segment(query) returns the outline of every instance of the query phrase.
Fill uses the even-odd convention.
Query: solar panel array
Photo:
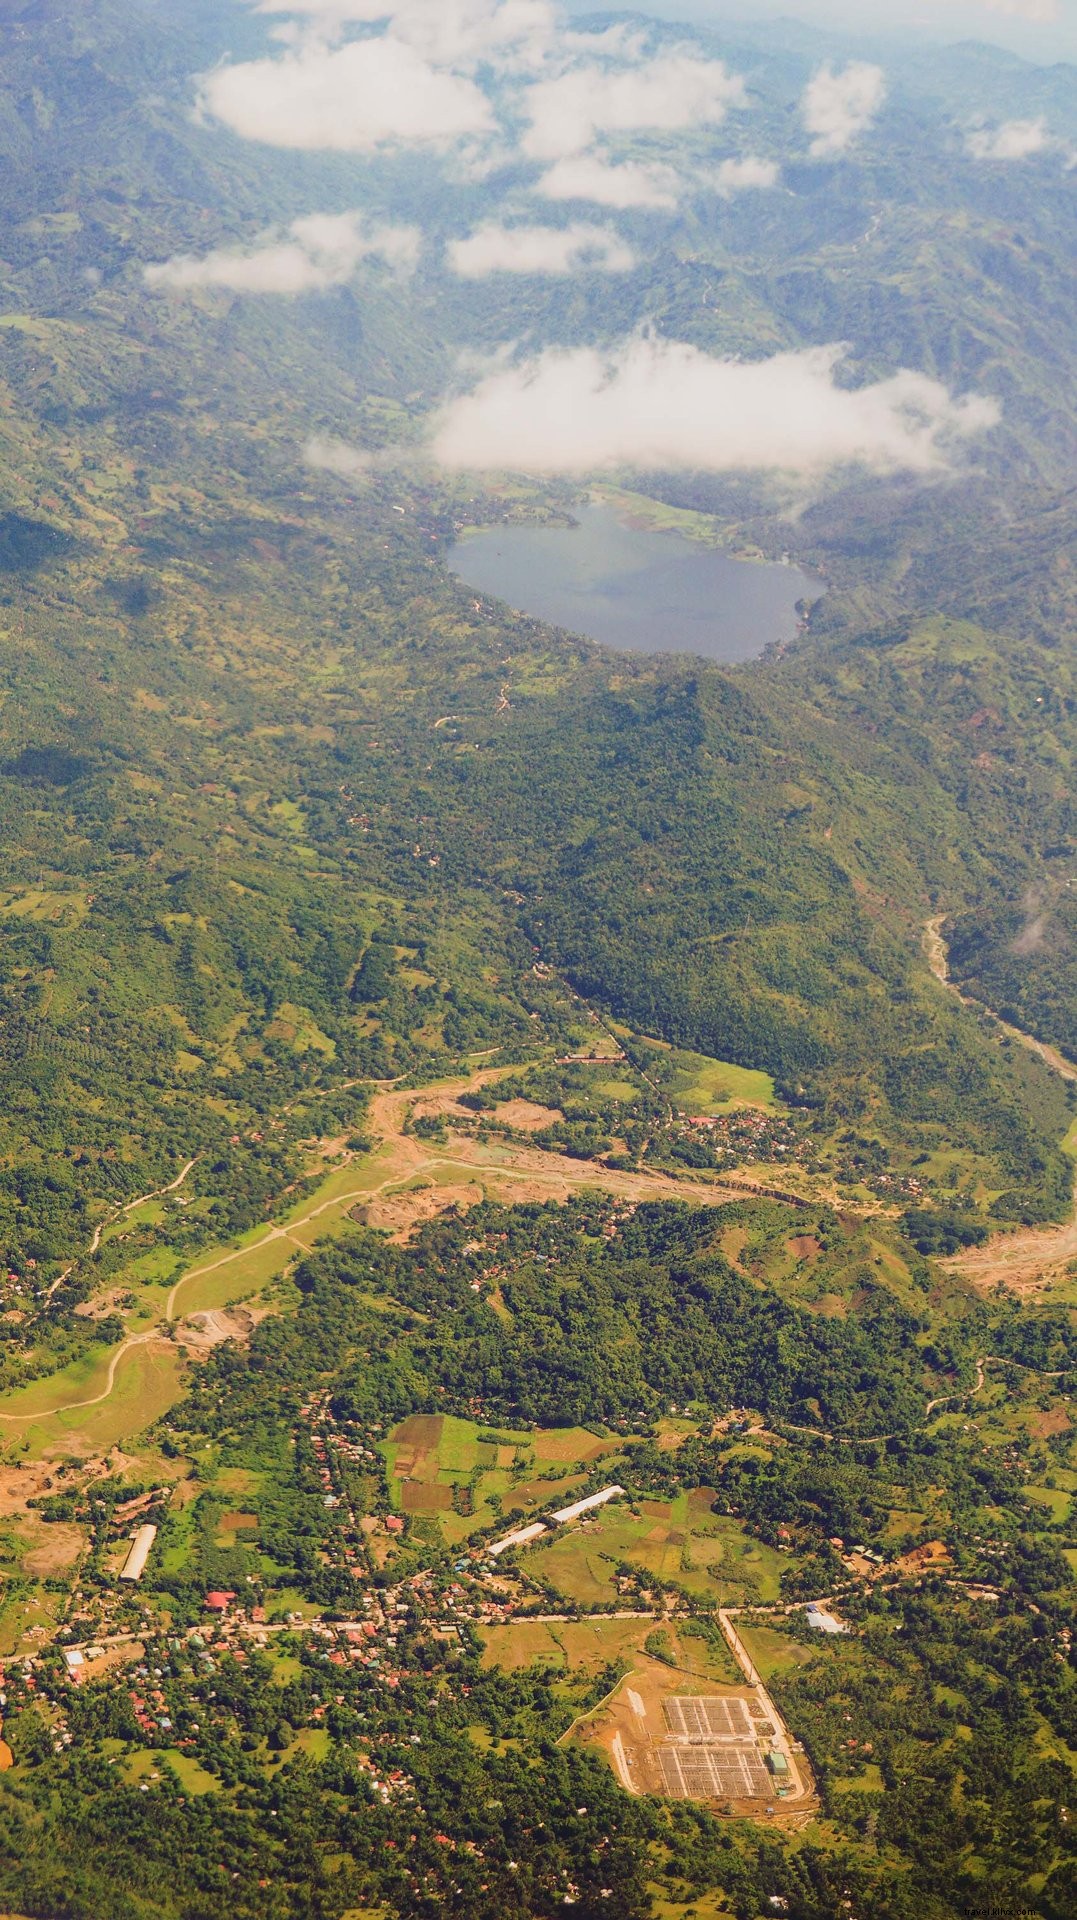
[[[663,1709],[668,1730],[674,1736],[723,1740],[753,1740],[754,1732],[745,1701],[738,1697],[714,1697],[708,1698],[676,1697],[664,1700]]]
[[[698,1799],[769,1799],[775,1788],[757,1747],[724,1745],[720,1747],[662,1747],[659,1753],[666,1793],[672,1797]]]

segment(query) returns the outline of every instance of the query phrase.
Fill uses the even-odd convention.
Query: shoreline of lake
[[[590,502],[577,508],[575,526],[522,523],[479,529],[458,540],[447,555],[446,566],[462,584],[505,602],[515,609],[621,653],[686,654],[728,665],[759,658],[771,646],[791,643],[803,625],[803,603],[815,603],[825,592],[824,585],[791,563],[740,558],[674,531],[643,528],[609,505]]]

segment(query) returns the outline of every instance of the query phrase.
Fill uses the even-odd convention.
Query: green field
[[[650,1578],[659,1594],[667,1582],[711,1603],[771,1602],[778,1597],[778,1579],[789,1560],[746,1534],[735,1521],[711,1515],[706,1503],[686,1494],[673,1503],[647,1500],[637,1515],[618,1503],[607,1508],[596,1519],[564,1529],[549,1541],[525,1550],[524,1564],[529,1572],[578,1605],[605,1605],[617,1597],[616,1565],[623,1561]]]
[[[566,1501],[585,1476],[586,1467],[610,1448],[585,1428],[521,1431],[508,1427],[491,1428],[451,1416],[417,1416],[399,1424],[380,1446],[388,1470],[391,1499],[396,1510],[433,1516],[448,1545],[462,1545],[475,1531],[494,1525],[500,1510],[508,1528],[538,1508]],[[559,1467],[563,1469],[552,1482],[536,1476]],[[464,1507],[463,1512],[454,1505],[454,1491]]]
[[[221,1782],[188,1754],[176,1748],[137,1751],[127,1756],[119,1770],[127,1780],[134,1783],[150,1781],[166,1766],[175,1773],[184,1792],[193,1795],[221,1792]]]
[[[1026,1496],[1038,1506],[1046,1510],[1054,1524],[1064,1524],[1069,1518],[1073,1508],[1073,1497],[1071,1492],[1061,1488],[1050,1488],[1045,1486],[1027,1485],[1025,1489]]]
[[[771,1112],[776,1104],[774,1079],[765,1072],[747,1069],[702,1055],[675,1051],[670,1057],[671,1074],[667,1082],[671,1098],[680,1111],[690,1114],[718,1115],[737,1106],[754,1106]]]
[[[130,1348],[117,1360],[111,1390],[107,1386],[112,1355],[99,1352],[86,1355],[61,1373],[19,1391],[8,1404],[9,1417],[0,1428],[0,1438],[27,1444],[34,1457],[53,1448],[106,1448],[122,1440],[133,1440],[174,1404],[184,1381],[183,1361],[177,1350],[157,1342]]]

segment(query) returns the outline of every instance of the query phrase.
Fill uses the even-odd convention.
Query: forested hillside
[[[1074,1110],[1077,942],[1073,925],[1077,375],[1072,69],[1037,69],[988,48],[893,52],[868,142],[810,148],[800,104],[834,46],[803,31],[699,32],[691,59],[723,63],[712,123],[611,121],[594,204],[545,194],[540,258],[582,257],[573,271],[464,271],[458,247],[518,246],[547,156],[511,59],[467,57],[436,73],[479,131],[402,146],[247,136],[219,107],[229,75],[326,55],[332,25],[220,0],[8,0],[0,25],[0,1410],[1,1905],[42,1920],[392,1920],[613,1914],[621,1919],[955,1920],[982,1900],[1060,1920],[1073,1906]],[[903,458],[603,471],[622,507],[740,556],[798,559],[821,585],[795,640],[744,666],[609,651],[471,589],[444,565],[462,528],[572,520],[590,484],[580,466],[507,473],[433,458],[446,418],[500,372],[530,391],[560,354],[625,355],[624,341],[732,364],[788,355],[830,407],[867,395]],[[811,1779],[798,1813],[622,1791],[599,1713],[637,1662],[651,1685],[738,1686],[731,1606]],[[603,14],[580,27],[605,58],[645,58],[686,88],[682,29]],[[620,1506],[493,1564],[496,1535],[615,1482]],[[419,25],[482,35],[499,9],[477,2]],[[159,1528],[143,1585],[119,1581],[132,1534]],[[1027,171],[992,160],[1000,120],[1028,144]],[[801,1610],[825,1596],[851,1631],[824,1640]],[[360,1],[336,25],[380,47],[383,23]]]

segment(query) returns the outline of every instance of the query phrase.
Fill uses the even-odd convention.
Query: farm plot
[[[570,1601],[600,1606],[615,1597],[618,1564],[634,1567],[657,1591],[672,1585],[712,1603],[767,1602],[778,1598],[780,1574],[790,1561],[749,1536],[737,1522],[710,1512],[709,1498],[686,1495],[672,1502],[643,1501],[635,1513],[618,1504],[582,1525],[556,1534],[527,1552],[528,1570]]]
[[[401,1422],[382,1444],[393,1504],[400,1512],[436,1516],[447,1544],[455,1546],[494,1521],[500,1512],[508,1516],[527,1515],[567,1499],[576,1485],[582,1482],[590,1465],[619,1448],[620,1442],[600,1439],[585,1428],[528,1431],[485,1427],[462,1418],[418,1413]],[[553,1481],[544,1476],[560,1467],[565,1468]]]

